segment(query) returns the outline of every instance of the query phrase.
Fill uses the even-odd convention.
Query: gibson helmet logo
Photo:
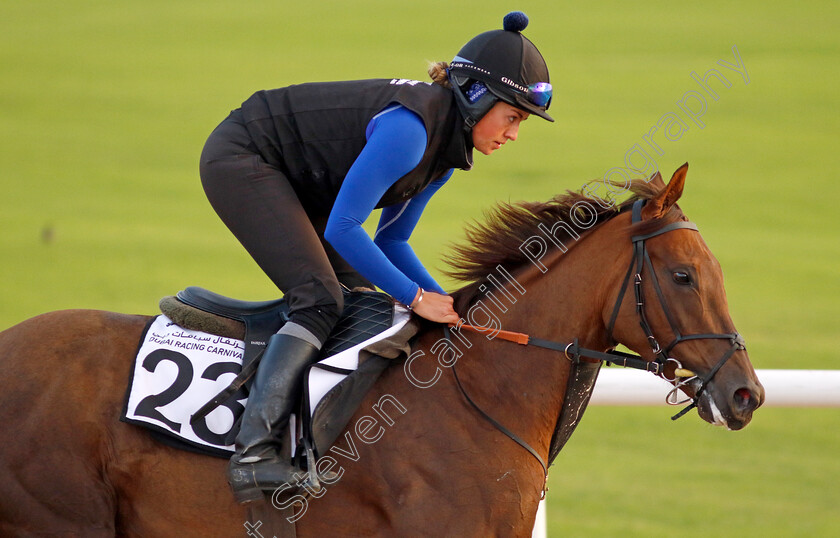
[[[521,92],[527,93],[528,88],[506,77],[502,77],[500,81],[516,89]]]

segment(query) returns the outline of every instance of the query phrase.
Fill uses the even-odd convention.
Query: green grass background
[[[564,4],[545,0],[517,2],[255,1],[36,1],[0,3],[0,329],[49,310],[83,307],[153,315],[159,298],[192,284],[244,299],[271,299],[277,293],[222,225],[205,200],[198,180],[197,159],[208,133],[255,90],[308,81],[379,77],[425,78],[425,61],[451,58],[468,37],[499,26],[504,12],[522,8],[533,21],[525,34],[538,45],[549,63],[556,94],[551,111],[558,123],[528,120],[518,141],[489,158],[477,154],[473,172],[457,174],[428,208],[412,244],[437,275],[447,243],[461,239],[461,226],[498,200],[543,199],[621,166],[625,153],[669,111],[687,119],[675,102],[698,85],[688,75],[718,68],[733,84],[707,105],[703,130],[692,124],[678,142],[659,140],[665,154],[655,156],[665,177],[686,160],[691,164],[682,208],[696,222],[724,268],[731,311],[757,368],[837,368],[840,251],[838,215],[840,7],[836,2],[602,2]],[[761,409],[748,429],[734,434],[705,425],[695,415],[672,424],[663,408],[593,408],[552,470],[548,499],[550,536],[827,536],[840,534],[839,411],[832,409]],[[734,64],[732,45],[737,45],[751,81],[715,64],[720,58]]]

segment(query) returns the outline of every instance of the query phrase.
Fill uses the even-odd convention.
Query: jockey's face
[[[529,117],[529,113],[502,101],[498,101],[482,118],[472,129],[472,138],[475,149],[484,154],[489,155],[510,140],[516,140],[520,124]]]

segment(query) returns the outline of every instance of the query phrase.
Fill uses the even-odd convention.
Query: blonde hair
[[[430,62],[428,69],[428,73],[433,82],[446,88],[450,88],[452,87],[447,75],[447,70],[450,65],[446,62]]]

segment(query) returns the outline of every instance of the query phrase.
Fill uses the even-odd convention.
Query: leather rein
[[[650,233],[631,237],[634,253],[622,284],[607,327],[607,335],[613,341],[613,329],[625,294],[632,279],[636,303],[636,312],[655,357],[652,361],[647,361],[639,355],[616,350],[600,351],[580,347],[577,339],[564,343],[532,337],[528,334],[474,326],[460,323],[453,328],[465,329],[481,333],[496,332],[494,338],[561,352],[574,364],[584,362],[600,362],[647,371],[659,376],[674,384],[674,388],[666,398],[666,402],[673,405],[692,402],[671,418],[675,420],[683,416],[696,406],[708,384],[720,369],[736,351],[745,349],[744,339],[737,333],[710,333],[683,335],[679,330],[667,305],[647,251],[645,242],[649,239],[677,229],[699,231],[695,223],[688,221],[678,221],[666,225]],[[667,355],[681,342],[697,339],[727,339],[731,345],[718,361],[702,378],[692,371],[684,369],[678,360]],[[647,268],[657,297],[675,337],[664,349],[654,335],[646,314],[642,273]],[[548,477],[548,466],[543,458],[530,445],[490,416],[469,397],[459,379],[453,363],[452,370],[457,386],[470,404],[489,422],[535,457]],[[682,386],[699,379],[699,387],[691,398],[680,402],[672,400]],[[646,200],[637,200],[632,207],[632,224],[641,222],[641,210]],[[673,379],[666,378],[664,370],[668,362],[673,362],[676,367]],[[450,326],[444,326],[445,338],[451,339]]]

